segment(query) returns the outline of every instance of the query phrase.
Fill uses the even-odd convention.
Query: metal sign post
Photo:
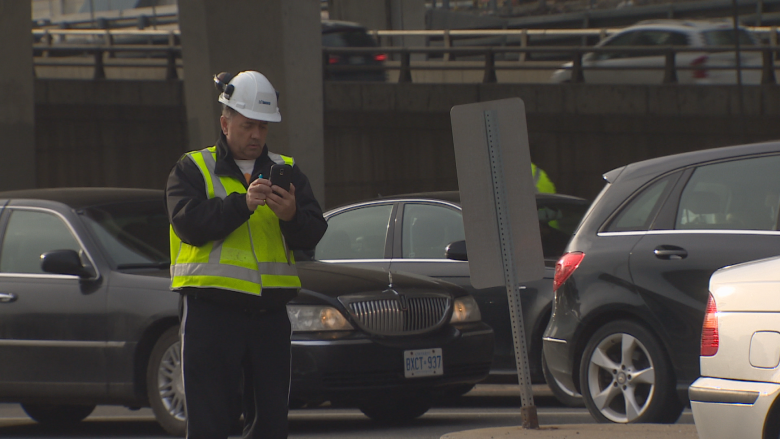
[[[507,289],[510,319],[512,324],[515,355],[522,402],[521,415],[523,427],[535,429],[539,427],[536,409],[533,400],[520,295],[523,288],[521,282],[543,278],[544,267],[526,127],[524,106],[519,98],[508,99],[453,107],[451,117],[458,175],[472,283],[477,288],[505,285]]]

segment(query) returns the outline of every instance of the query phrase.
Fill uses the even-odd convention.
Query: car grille
[[[347,308],[351,316],[361,329],[372,334],[385,335],[407,335],[423,333],[437,328],[445,323],[451,307],[451,299],[449,295],[429,294],[420,296],[408,297],[402,294],[384,294],[376,296],[347,296],[339,299]]]

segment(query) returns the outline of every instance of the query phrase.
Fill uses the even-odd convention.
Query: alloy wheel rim
[[[631,423],[644,414],[652,402],[655,386],[655,370],[653,361],[646,348],[639,340],[629,334],[619,333],[610,335],[602,340],[593,352],[589,361],[588,377],[589,391],[594,404],[601,414],[611,421],[618,423]]]
[[[177,342],[172,345],[166,350],[161,359],[158,371],[158,386],[159,396],[168,413],[177,420],[186,421],[183,379],[181,361],[181,345]]]

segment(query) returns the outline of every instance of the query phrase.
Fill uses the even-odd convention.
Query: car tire
[[[181,346],[178,327],[171,327],[162,334],[153,348],[148,365],[146,380],[149,402],[158,423],[170,434],[174,436],[184,436],[186,432],[186,418],[184,392],[181,362]]]
[[[585,406],[584,400],[580,394],[571,392],[560,385],[557,379],[553,376],[548,367],[543,353],[542,351],[541,360],[542,368],[545,380],[553,395],[560,403],[569,407],[581,408]]]
[[[640,324],[630,321],[614,321],[603,326],[592,335],[584,351],[580,368],[580,386],[585,404],[594,419],[600,422],[629,423],[674,423],[679,417],[683,409],[683,405],[676,393],[676,383],[671,364],[665,352],[653,334]]]
[[[21,404],[22,408],[28,416],[37,422],[42,424],[57,425],[62,425],[75,424],[80,422],[90,415],[95,409],[96,405],[69,405],[47,404]]]
[[[408,422],[421,416],[427,412],[432,406],[432,402],[429,398],[419,395],[407,398],[383,398],[372,401],[359,404],[358,408],[367,416],[375,421],[386,424],[399,424]]]

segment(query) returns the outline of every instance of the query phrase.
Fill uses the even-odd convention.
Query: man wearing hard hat
[[[221,134],[215,146],[187,153],[176,163],[169,176],[166,189],[166,200],[171,228],[171,288],[182,295],[181,335],[183,376],[186,399],[188,438],[227,438],[238,413],[237,396],[241,387],[242,367],[246,367],[253,384],[254,412],[245,415],[253,424],[246,427],[247,437],[287,438],[287,414],[290,374],[290,325],[285,304],[296,295],[300,287],[292,249],[314,249],[328,227],[308,180],[292,157],[271,153],[265,143],[269,122],[281,122],[276,92],[266,76],[254,71],[244,71],[235,76],[225,73],[214,76],[223,110],[220,118]],[[275,165],[292,176],[288,190],[270,182],[271,169]]]

